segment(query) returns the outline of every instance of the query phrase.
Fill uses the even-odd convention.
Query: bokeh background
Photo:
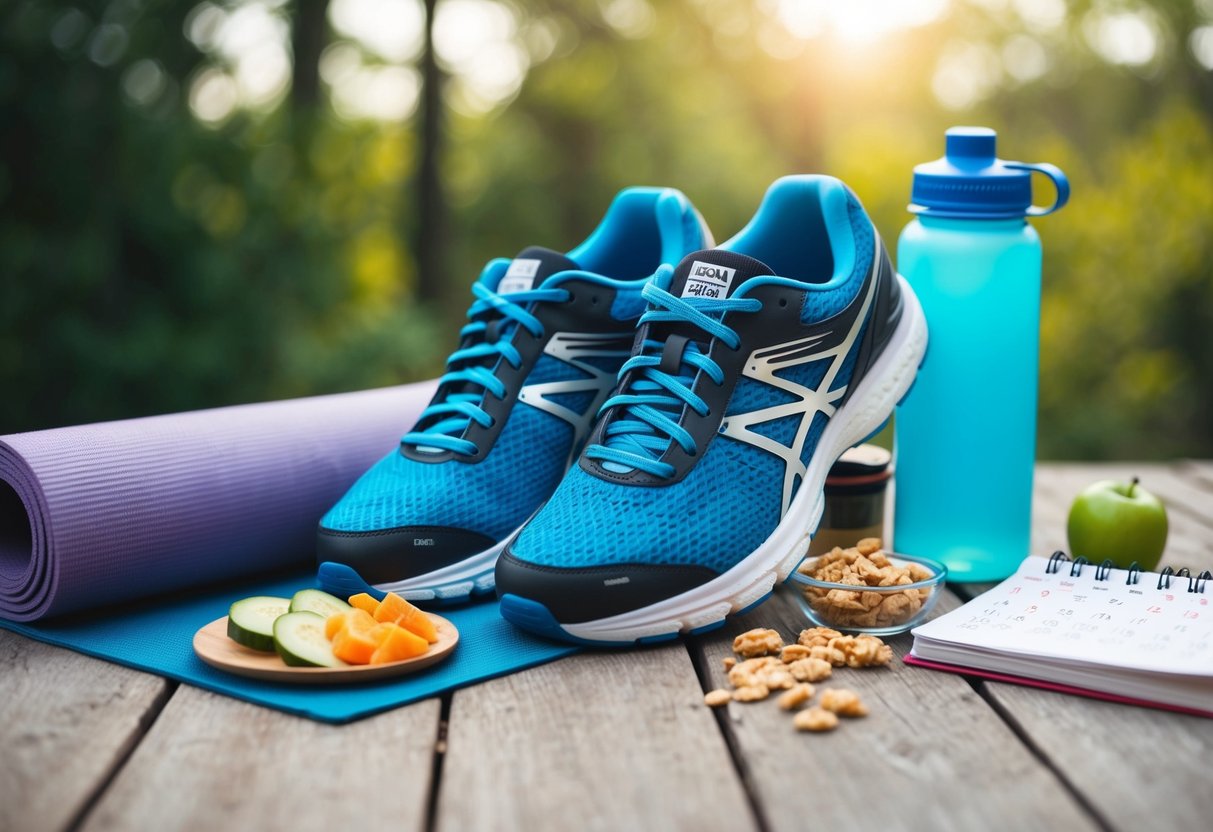
[[[590,231],[616,189],[631,184],[668,184],[685,190],[723,240],[745,223],[771,179],[790,172],[829,172],[852,184],[891,245],[905,221],[912,166],[942,154],[942,131],[951,124],[983,124],[999,129],[1001,156],[1059,164],[1074,183],[1070,207],[1038,223],[1045,247],[1039,454],[1048,458],[1213,456],[1213,0],[273,0],[0,0],[0,432],[389,384],[438,374],[481,263],[533,243],[567,249]]]

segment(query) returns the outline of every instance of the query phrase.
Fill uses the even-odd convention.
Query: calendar
[[[958,609],[914,629],[915,645],[906,662],[983,675],[1050,686],[1107,698],[1151,704],[1213,716],[1213,591],[1213,577],[1207,571],[1194,576],[1186,570],[1152,573],[1094,565],[1057,553],[1052,558],[1028,557],[1012,577]]]

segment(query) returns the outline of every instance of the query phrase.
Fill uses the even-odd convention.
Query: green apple
[[[1096,482],[1089,486],[1076,497],[1068,515],[1067,532],[1071,557],[1081,556],[1098,565],[1108,558],[1119,568],[1128,568],[1135,560],[1143,571],[1153,571],[1162,557],[1168,532],[1168,522],[1165,507],[1159,499],[1140,486],[1136,476],[1129,483],[1107,480]]]

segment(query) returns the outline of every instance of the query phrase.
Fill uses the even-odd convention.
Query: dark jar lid
[[[860,489],[864,492],[883,490],[892,474],[890,470],[892,455],[887,449],[872,444],[865,444],[847,450],[836,462],[827,474],[826,487],[829,492],[840,491],[844,493],[859,493]]]

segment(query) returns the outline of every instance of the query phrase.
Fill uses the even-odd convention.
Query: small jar
[[[854,546],[859,540],[872,537],[884,539],[885,494],[890,476],[891,452],[878,446],[866,444],[849,449],[839,458],[828,474],[824,491],[825,499],[823,515],[817,531],[811,541],[808,554],[814,556],[829,552],[836,546],[844,548]]]

